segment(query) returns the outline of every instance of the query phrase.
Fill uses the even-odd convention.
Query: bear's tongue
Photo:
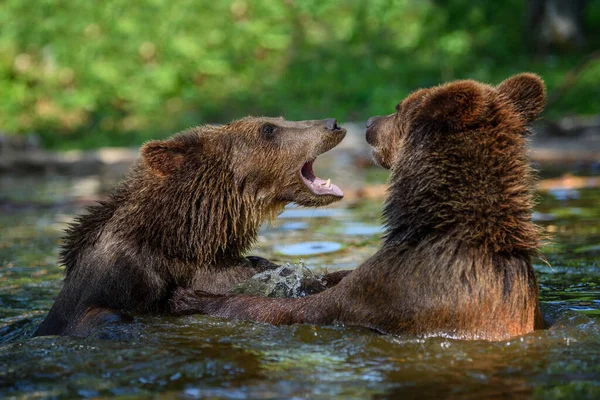
[[[331,179],[325,180],[318,177],[314,174],[313,168],[313,164],[314,160],[310,160],[304,164],[300,171],[300,176],[302,180],[307,187],[313,194],[318,195],[332,195],[338,197],[343,197],[343,193],[339,187],[331,183]]]

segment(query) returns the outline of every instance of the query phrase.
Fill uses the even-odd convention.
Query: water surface
[[[276,327],[265,324],[225,320],[208,316],[170,317],[139,316],[128,329],[113,327],[90,338],[31,337],[61,288],[62,269],[56,262],[61,232],[83,206],[111,186],[97,178],[74,179],[59,177],[43,179],[0,178],[0,398],[140,397],[157,396],[172,398],[308,398],[312,399],[405,398],[600,398],[600,192],[597,188],[541,191],[535,218],[554,238],[543,250],[547,262],[538,259],[535,266],[540,282],[543,313],[555,323],[552,328],[500,343],[458,341],[448,338],[419,339],[411,337],[383,336],[364,328],[336,326],[318,327],[303,325]],[[277,262],[300,262],[319,269],[355,268],[378,248],[381,234],[380,201],[355,200],[344,200],[327,209],[288,208],[273,225],[263,227],[254,253]]]

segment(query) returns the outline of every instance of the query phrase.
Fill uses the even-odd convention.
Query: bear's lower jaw
[[[377,164],[383,168],[388,170],[391,169],[391,164],[387,162],[382,152],[377,149],[373,148],[372,149],[372,155],[374,160]]]
[[[314,159],[305,163],[299,171],[299,176],[301,181],[308,189],[311,193],[317,196],[323,196],[328,195],[341,198],[343,197],[343,191],[336,185],[331,183],[331,179],[324,180],[318,177],[314,174],[313,167]]]
[[[342,199],[342,197],[331,195],[315,195],[305,189],[302,189],[302,193],[297,193],[291,201],[292,202],[299,206],[306,207],[323,207],[338,201]]]

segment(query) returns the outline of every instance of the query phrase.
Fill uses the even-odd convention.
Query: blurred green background
[[[152,137],[161,137],[200,123],[223,122],[249,114],[267,115],[298,119],[335,117],[342,121],[363,121],[371,115],[391,112],[395,104],[412,90],[454,79],[469,78],[495,83],[519,71],[537,71],[546,81],[551,93],[560,86],[568,72],[600,46],[600,1],[520,0],[492,1],[445,0],[233,0],[97,0],[4,0],[0,2],[0,131],[11,134],[37,133],[48,148],[92,148],[102,146],[136,145]],[[546,118],[554,119],[567,115],[593,115],[600,111],[600,62],[590,62],[564,94],[546,110]]]

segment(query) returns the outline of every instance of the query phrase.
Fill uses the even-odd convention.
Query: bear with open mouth
[[[304,323],[317,324],[341,323],[368,327],[383,333],[423,336],[447,336],[464,339],[503,340],[545,327],[538,305],[538,285],[531,261],[538,253],[541,231],[532,221],[534,175],[526,156],[526,144],[530,124],[543,110],[546,92],[543,82],[537,75],[525,73],[513,76],[496,87],[470,80],[452,82],[436,87],[416,91],[400,103],[393,114],[369,119],[366,137],[377,162],[391,171],[388,195],[383,212],[386,228],[384,242],[376,253],[332,288],[314,295],[297,299],[272,299],[247,296],[219,296],[191,290],[177,290],[172,301],[172,311],[178,314],[204,313],[218,316],[280,324]]]
[[[129,319],[128,312],[145,313],[168,312],[168,300],[177,287],[192,288],[216,294],[225,293],[238,283],[266,269],[278,266],[263,259],[244,256],[256,240],[259,227],[264,221],[274,217],[290,202],[310,207],[327,205],[342,198],[344,194],[335,184],[314,175],[313,164],[317,157],[339,144],[347,132],[334,119],[303,121],[287,121],[281,118],[248,117],[220,126],[198,126],[167,139],[148,142],[141,148],[141,156],[126,177],[106,199],[75,220],[68,230],[62,247],[61,262],[67,267],[64,285],[48,315],[37,330],[36,335],[87,335],[100,325]],[[338,274],[328,281],[332,284],[339,280]]]

